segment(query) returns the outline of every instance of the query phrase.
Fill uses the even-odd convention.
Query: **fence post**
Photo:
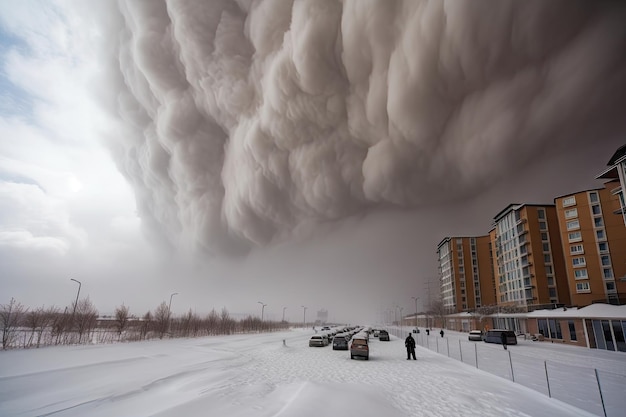
[[[438,340],[440,339],[436,338],[436,349],[437,353],[439,353],[439,349]]]
[[[511,355],[511,351],[509,350],[508,352],[510,365],[511,373],[511,377],[513,382],[515,382],[514,373],[513,368]]]
[[[477,348],[477,344],[474,344],[475,348],[475,358],[476,368],[478,368],[478,363]]]
[[[447,353],[448,357],[450,357],[449,341],[448,337],[447,339],[446,337]]]
[[[544,361],[544,366],[546,377],[548,393],[548,394],[551,399],[551,393],[549,381],[547,366],[547,361]]]
[[[604,401],[601,386],[600,384],[598,372],[596,368],[594,368],[594,370],[598,386],[599,390],[600,397],[603,410],[604,416],[607,417],[607,415]]]
[[[462,363],[463,363],[462,348],[461,344],[461,340],[459,340],[459,344],[460,358]]]

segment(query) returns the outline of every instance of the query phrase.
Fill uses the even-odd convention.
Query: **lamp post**
[[[306,311],[307,307],[305,306],[301,306],[303,309],[303,328],[306,328]]]
[[[414,298],[415,304],[415,326],[417,329],[417,302],[419,298],[420,297],[412,297],[413,300]]]
[[[285,311],[287,307],[283,307],[283,313],[282,320],[284,323],[285,319]]]
[[[263,323],[264,312],[264,308],[267,304],[264,303],[260,301],[257,302],[262,305],[262,313],[261,320]]]
[[[168,308],[168,333],[171,323],[171,305],[173,296],[178,295],[178,293],[172,293],[170,296],[170,298]]]
[[[79,285],[76,298],[74,305],[72,318],[74,318],[75,313],[76,311],[77,305],[79,298],[80,291],[82,284],[81,282],[75,279],[70,279],[70,280],[78,283]]]
[[[394,326],[397,326],[398,322],[397,318],[397,314],[398,306],[396,305],[394,309]]]

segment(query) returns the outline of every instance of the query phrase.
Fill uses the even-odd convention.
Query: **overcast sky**
[[[488,234],[493,216],[511,202],[551,203],[555,196],[601,186],[595,178],[618,147],[626,142],[626,31],[624,6],[617,2],[557,2],[283,1],[87,2],[66,0],[1,2],[0,11],[0,305],[14,297],[27,307],[71,305],[81,280],[81,298],[89,296],[101,314],[110,314],[123,303],[139,316],[173,297],[172,310],[179,314],[192,309],[200,314],[225,307],[234,315],[260,314],[260,301],[267,304],[264,316],[274,319],[302,320],[304,305],[309,319],[322,308],[336,321],[374,321],[398,306],[411,313],[417,295],[420,311],[437,293],[436,245],[446,236]]]

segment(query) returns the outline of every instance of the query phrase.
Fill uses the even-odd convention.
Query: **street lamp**
[[[282,320],[284,323],[285,319],[285,311],[287,307],[283,307],[283,313]]]
[[[170,296],[170,298],[168,308],[168,332],[171,324],[171,305],[173,296],[178,295],[178,293],[172,293]]]
[[[300,306],[303,308],[303,328],[306,328],[306,311],[307,307],[304,306]]]
[[[264,308],[267,304],[264,303],[260,301],[257,302],[262,305],[262,313],[261,320],[263,323],[264,312]]]
[[[415,326],[417,329],[417,302],[419,299],[419,297],[412,297],[413,300],[414,298],[415,304]]]
[[[77,293],[76,300],[74,304],[72,319],[74,316],[76,311],[77,305],[79,298],[80,291],[82,284],[81,282],[75,279],[70,279],[70,280],[78,283],[79,285]]]

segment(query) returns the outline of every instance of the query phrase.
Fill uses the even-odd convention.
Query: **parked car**
[[[350,351],[351,359],[354,359],[356,357],[362,357],[366,360],[370,359],[369,358],[369,345],[367,337],[357,336],[359,335],[353,337],[350,346]]]
[[[502,329],[491,329],[486,332],[484,336],[484,341],[487,343],[493,343],[502,344],[501,334],[505,332],[507,340],[507,345],[517,345],[517,338],[514,332],[510,330]]]
[[[468,339],[470,341],[482,341],[484,336],[484,334],[482,330],[473,330],[469,332]]]
[[[348,339],[342,334],[337,334],[333,339],[333,350],[348,350],[349,346]]]
[[[380,330],[379,333],[379,340],[384,341],[390,341],[390,337],[388,332],[385,330]]]
[[[328,345],[327,340],[324,336],[320,335],[315,335],[310,338],[309,343],[309,347],[323,347]]]
[[[373,332],[374,337],[379,337],[379,335],[380,331],[378,329],[374,329]]]

